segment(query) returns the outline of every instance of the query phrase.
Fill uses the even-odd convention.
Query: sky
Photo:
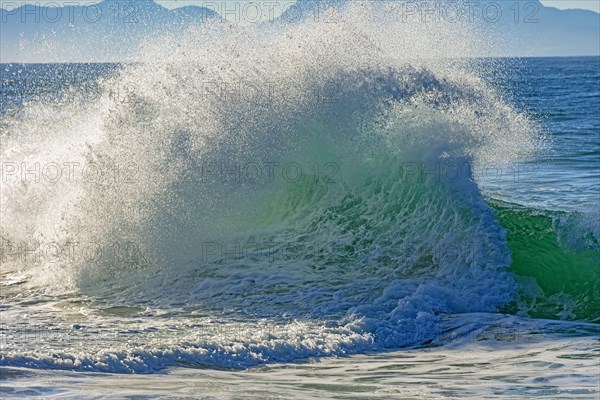
[[[572,8],[587,9],[592,10],[600,13],[600,0],[540,0],[546,6],[553,7],[561,9],[567,9]]]
[[[592,10],[600,13],[600,0],[540,0],[544,5],[554,7],[561,9],[575,8]],[[189,5],[200,5],[211,1],[207,0],[157,0],[157,2],[167,8],[174,8]],[[74,1],[39,0],[33,1],[18,1],[17,3],[21,4],[25,3],[52,4],[73,3]],[[238,0],[238,3],[250,3],[252,0]],[[8,1],[0,0],[0,4],[9,3],[16,3],[13,1]],[[84,1],[88,3],[94,2],[94,0]],[[293,0],[286,0],[286,2],[293,3]],[[219,0],[211,0],[214,2]]]
[[[592,10],[600,13],[600,0],[540,0],[544,5],[563,9],[575,8]],[[202,0],[191,1],[179,0],[158,0],[157,2],[168,8],[174,8],[180,6],[202,3]],[[243,0],[239,3],[247,3],[252,2],[249,0]]]

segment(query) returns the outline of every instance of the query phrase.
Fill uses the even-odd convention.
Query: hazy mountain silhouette
[[[139,46],[142,40],[166,33],[177,33],[187,28],[192,24],[199,24],[211,18],[219,18],[218,14],[209,9],[201,7],[187,7],[169,10],[151,0],[122,1],[116,0],[105,0],[95,5],[87,6],[45,7],[33,5],[25,5],[13,10],[0,9],[0,33],[2,40],[0,51],[1,62],[20,60],[27,61],[120,61],[132,54]]]
[[[489,47],[495,49],[495,55],[518,56],[555,56],[600,55],[600,14],[587,10],[562,10],[545,6],[538,0],[499,0],[469,1],[465,0],[462,2],[472,6],[463,5],[464,14],[457,20],[471,23],[491,40]],[[297,22],[306,19],[335,23],[335,16],[330,9],[342,6],[346,0],[299,0],[279,18],[289,23]],[[400,12],[404,12],[407,19],[424,17],[426,23],[435,24],[434,15],[425,13],[426,1],[406,1],[406,8],[400,8]],[[428,3],[442,18],[456,16],[451,13],[457,9],[457,0],[440,0]],[[403,0],[377,0],[380,7],[385,7],[386,2],[398,2]]]
[[[221,17],[211,9],[195,6],[190,6],[169,10],[151,0],[122,1],[106,0],[93,6],[44,7],[33,5],[26,5],[13,9],[0,9],[0,35],[2,39],[0,47],[0,62],[122,61],[134,54],[143,40],[167,33],[177,34],[193,24],[201,24],[209,19]],[[515,14],[515,0],[478,2],[479,12],[475,12],[475,23],[494,43],[489,46],[497,49],[497,55],[520,55],[539,56],[562,55],[600,55],[600,14],[584,10],[560,10],[544,6],[538,1],[521,1],[518,14]],[[335,23],[335,17],[326,11],[328,7],[339,7],[345,0],[300,0],[292,6],[275,22],[296,22],[308,18],[316,19],[325,23]],[[489,14],[485,19],[481,14],[486,6]],[[499,9],[500,19],[496,14]]]
[[[517,23],[515,19],[513,1],[498,1],[502,6],[503,15],[507,15],[498,24],[486,23],[483,29],[488,31],[499,42],[504,54],[509,55],[540,56],[559,56],[600,55],[600,14],[590,10],[561,10],[551,7],[545,7],[538,1],[525,1],[521,3]]]

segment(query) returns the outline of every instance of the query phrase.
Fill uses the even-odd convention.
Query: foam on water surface
[[[3,120],[1,156],[15,165],[65,165],[79,168],[70,179],[28,181],[12,174],[2,188],[0,233],[4,243],[17,244],[3,256],[2,273],[7,329],[17,332],[4,349],[0,361],[3,366],[125,373],[155,373],[174,365],[237,368],[323,356],[353,354],[435,342],[446,328],[445,315],[494,312],[519,299],[520,282],[509,269],[512,262],[510,239],[473,179],[472,170],[487,163],[510,164],[536,153],[544,141],[535,123],[504,101],[497,89],[483,78],[489,67],[468,56],[481,54],[486,42],[473,26],[401,20],[392,3],[348,2],[337,24],[324,24],[309,20],[293,24],[234,28],[214,23],[192,28],[184,36],[155,38],[144,45],[138,59],[99,81],[100,97],[61,105],[42,101],[25,107],[28,118]],[[39,346],[29,347],[27,336],[43,325]],[[86,165],[107,173],[94,180],[82,171]],[[76,349],[71,338],[85,336],[85,346]]]

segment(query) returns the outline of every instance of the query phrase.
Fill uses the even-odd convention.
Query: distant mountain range
[[[431,1],[395,0],[399,2],[405,1],[406,7],[400,7],[400,12],[404,12],[408,18],[422,18],[428,23],[435,23],[434,18],[445,18],[450,20],[457,15],[452,13],[460,9],[464,13],[456,20],[476,24],[480,31],[493,41],[489,47],[493,48],[496,56],[567,56],[600,55],[600,14],[593,11],[576,9],[562,10],[545,6],[538,0],[441,0]],[[313,18],[317,14],[321,20],[328,18],[327,13],[321,11],[328,6],[339,6],[347,0],[298,0],[295,5],[289,8],[282,18],[293,21],[298,16]],[[384,4],[388,0],[374,0]]]
[[[27,4],[16,8],[6,6],[17,2],[2,3],[7,9],[0,8],[0,62],[95,62],[128,60],[134,55],[143,40],[168,33],[178,34],[193,24],[201,24],[210,19],[222,19],[217,10],[196,6],[189,6],[169,10],[151,0],[122,1],[116,0],[105,0],[97,4],[84,6],[46,7]],[[545,56],[600,55],[600,14],[584,10],[560,10],[544,6],[537,0],[522,1],[515,7],[516,0],[471,2],[478,5],[474,12],[480,17],[483,30],[499,42],[493,45],[498,48],[498,55],[517,56]],[[344,0],[300,0],[289,8],[277,21],[292,21],[304,18],[314,18],[317,9],[342,4]],[[219,2],[198,2],[202,4],[219,4]]]
[[[539,56],[563,56],[600,55],[600,14],[593,11],[576,9],[560,10],[556,8],[543,6],[540,1],[522,1],[519,8],[518,22],[515,21],[514,1],[508,0],[496,1],[502,8],[503,19],[496,24],[486,23],[483,29],[489,31],[492,37],[497,38],[499,43],[499,51],[506,55]]]
[[[167,33],[179,33],[193,24],[200,24],[211,18],[221,18],[218,14],[208,8],[191,6],[169,10],[151,0],[105,0],[99,3],[77,3],[86,5],[58,7],[45,7],[29,4],[10,10],[0,8],[0,35],[1,39],[0,62],[22,61],[27,62],[52,62],[124,61],[134,54],[143,40]]]

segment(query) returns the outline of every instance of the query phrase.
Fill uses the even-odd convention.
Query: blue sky
[[[600,13],[600,0],[540,0],[546,6],[557,7],[555,8],[564,9],[575,8],[592,10]]]
[[[563,9],[575,8],[592,10],[600,13],[600,0],[540,0],[544,5]],[[157,0],[157,2],[168,8],[172,8],[185,5],[189,5],[201,3],[201,1],[169,0]],[[240,3],[247,3],[251,0],[241,0]]]
[[[546,6],[557,7],[555,8],[564,9],[575,8],[592,10],[600,13],[600,0],[540,0]]]
[[[600,13],[600,0],[540,0],[544,5],[554,7],[561,9],[576,8],[593,10]],[[174,8],[187,5],[199,5],[207,1],[201,0],[190,1],[188,0],[158,0],[156,1],[167,8]],[[73,3],[75,1],[37,0],[35,1],[20,1],[16,3],[47,4],[52,3],[54,4]],[[238,0],[239,3],[248,3],[252,0]],[[15,3],[15,2],[0,1],[0,3]],[[95,0],[85,1],[85,3],[90,3]],[[293,0],[288,0],[291,4]]]

